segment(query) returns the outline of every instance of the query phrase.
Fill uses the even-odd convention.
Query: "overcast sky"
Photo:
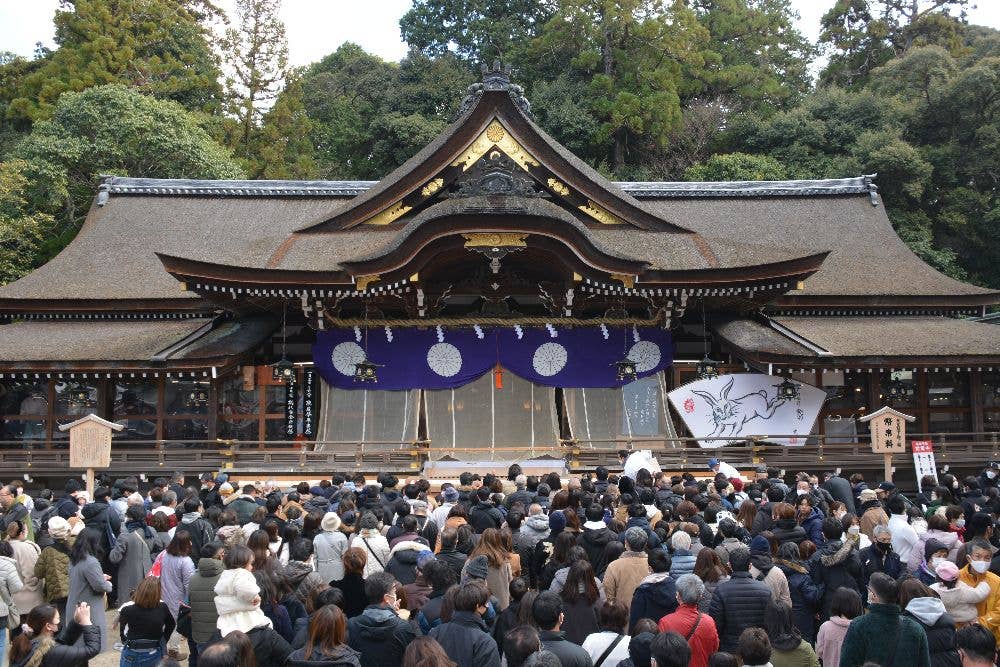
[[[309,64],[332,52],[345,41],[354,41],[367,50],[389,60],[399,60],[405,53],[405,46],[400,39],[398,21],[411,4],[410,0],[368,0],[362,3],[355,0],[284,0],[282,13],[287,29],[291,63],[296,66]],[[10,51],[30,57],[37,41],[52,47],[53,24],[52,17],[59,4],[58,0],[0,0],[0,51]],[[820,18],[835,0],[792,0],[791,4],[800,12],[799,29],[814,42],[818,35]],[[980,7],[970,11],[970,22],[1000,29],[1000,0],[979,0]],[[217,4],[230,8],[233,0],[223,0]]]

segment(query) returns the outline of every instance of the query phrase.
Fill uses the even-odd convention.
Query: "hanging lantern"
[[[271,365],[272,371],[272,380],[287,382],[294,381],[295,375],[295,365],[283,356],[281,360]]]
[[[503,389],[503,376],[504,372],[502,368],[498,363],[494,368],[493,372],[494,378],[494,385],[496,389]]]
[[[80,383],[78,383],[71,386],[69,390],[69,403],[74,406],[79,407],[87,407],[92,405],[91,398],[91,392],[89,387]]]
[[[899,379],[892,379],[887,384],[885,391],[887,398],[891,401],[898,401],[914,394],[914,390],[912,384],[903,381]]]
[[[711,359],[706,355],[697,365],[697,372],[699,379],[713,379],[719,376],[719,363]]]
[[[617,380],[625,382],[626,384],[635,380],[637,376],[636,363],[627,357],[619,361],[615,362],[615,364],[617,371]]]
[[[185,397],[185,405],[188,407],[201,407],[208,404],[208,393],[206,389],[200,387],[196,387],[187,393]]]
[[[377,372],[377,368],[382,366],[372,362],[365,357],[363,360],[355,364],[354,381],[368,383],[369,382],[378,383]]]
[[[786,377],[780,384],[776,386],[778,390],[778,397],[785,400],[795,400],[799,398],[799,386]]]

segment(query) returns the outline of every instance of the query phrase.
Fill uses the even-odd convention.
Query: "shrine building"
[[[379,181],[220,181],[105,177],[80,232],[56,258],[0,291],[0,475],[71,476],[64,425],[90,413],[125,426],[113,439],[111,470],[115,475],[229,469],[250,475],[326,476],[335,471],[414,471],[452,460],[504,464],[519,461],[579,470],[617,461],[617,449],[652,449],[666,469],[701,469],[712,454],[743,465],[762,460],[788,469],[881,468],[868,443],[867,415],[884,405],[916,417],[906,437],[933,442],[940,463],[977,468],[996,455],[1000,418],[1000,326],[979,320],[1000,301],[1000,292],[952,280],[920,260],[893,231],[873,176],[820,180],[752,182],[611,182],[547,135],[534,121],[521,90],[495,69],[469,90],[456,121],[412,158]],[[794,433],[747,432],[716,414],[718,443],[693,438],[683,413],[666,395],[696,378],[769,375],[787,403],[814,387],[824,394]],[[732,383],[711,401],[726,400]]]

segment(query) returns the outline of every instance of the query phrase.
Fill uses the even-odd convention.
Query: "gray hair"
[[[523,667],[561,667],[561,662],[558,656],[551,652],[543,649],[528,656],[523,663]]]
[[[686,550],[691,548],[691,536],[683,530],[676,530],[671,537],[671,544],[674,549],[682,549]]]
[[[526,476],[524,474],[520,474],[515,477],[515,485],[518,487],[526,486],[527,480]]]
[[[161,500],[162,504],[168,506],[173,503],[177,501],[177,496],[176,492],[172,491],[167,491],[163,493]]]
[[[628,529],[625,534],[625,541],[629,550],[637,552],[645,548],[648,541],[648,536],[644,530],[636,525]]]
[[[701,579],[695,574],[684,574],[676,581],[676,590],[683,604],[692,605],[698,604],[705,590],[705,586]]]
[[[873,527],[873,536],[876,537],[883,534],[891,534],[891,532],[887,525],[878,524]]]
[[[378,529],[379,523],[378,519],[374,513],[370,512],[365,512],[362,516],[359,522],[359,529],[365,529],[369,530]]]

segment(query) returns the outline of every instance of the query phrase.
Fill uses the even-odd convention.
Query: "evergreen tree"
[[[260,134],[259,155],[259,176],[268,179],[290,179],[303,180],[317,178],[318,172],[311,136],[313,125],[305,107],[300,75],[294,73],[288,77],[286,86],[272,108],[265,116]]]
[[[44,57],[35,70],[26,76],[10,106],[11,112],[19,117],[34,120],[48,118],[59,95],[67,91],[80,91],[99,84],[120,83],[134,87],[146,94],[179,102],[188,109],[212,112],[218,109],[221,91],[217,61],[208,42],[208,30],[204,22],[212,15],[211,6],[196,0],[64,0],[55,17],[57,49]]]
[[[238,27],[232,27],[227,30],[219,45],[231,74],[226,79],[226,112],[235,120],[228,129],[228,143],[237,155],[248,162],[251,174],[262,171],[257,163],[256,146],[260,140],[260,127],[267,109],[277,98],[287,74],[288,51],[284,25],[278,15],[282,0],[235,0]]]
[[[0,162],[0,285],[13,281],[29,272],[40,253],[45,235],[54,224],[51,216],[31,209],[25,196],[28,180],[24,173],[27,165],[24,161],[13,160],[8,162]]]

